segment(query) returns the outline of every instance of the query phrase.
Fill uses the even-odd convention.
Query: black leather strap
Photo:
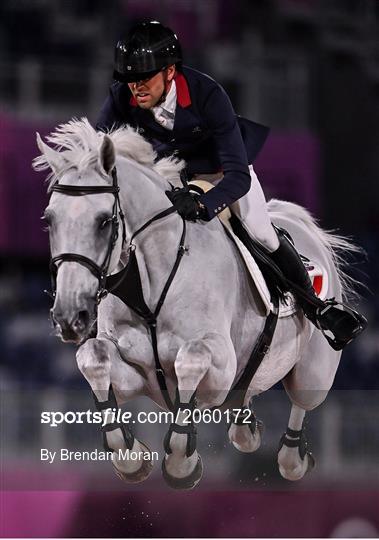
[[[189,457],[195,452],[197,445],[197,430],[193,423],[190,423],[184,426],[174,423],[172,423],[169,428],[169,429],[164,438],[163,446],[166,454],[171,454],[172,452],[170,445],[171,439],[173,433],[187,434],[186,452],[186,456]]]
[[[129,248],[129,258],[127,267],[121,274],[120,279],[114,276],[113,280],[118,279],[117,284],[122,287],[123,292],[122,296],[116,293],[123,300],[126,305],[146,322],[149,328],[155,364],[156,376],[163,396],[167,406],[172,411],[174,407],[168,391],[167,385],[163,368],[160,362],[157,340],[157,319],[165,300],[170,287],[178,269],[183,256],[187,249],[184,245],[186,233],[186,222],[182,218],[182,223],[183,227],[176,258],[172,269],[165,284],[156,306],[154,312],[149,308],[145,302],[136,253],[135,254],[136,247],[133,243],[134,238],[142,232],[150,225],[154,222],[175,212],[175,208],[171,207],[154,216],[136,231],[132,235]],[[111,282],[112,277],[108,277],[107,283]]]
[[[57,271],[57,262],[76,262],[86,267],[91,271],[94,276],[100,280],[102,277],[102,270],[99,265],[95,263],[87,257],[80,254],[70,253],[63,253],[59,255],[52,258],[50,262],[50,269],[52,273]]]
[[[119,186],[112,185],[102,186],[101,185],[95,186],[83,186],[77,185],[61,184],[57,183],[52,186],[51,191],[60,193],[71,196],[81,196],[91,194],[105,193],[109,193],[114,194],[119,192]]]
[[[154,313],[154,317],[157,318],[159,314],[164,302],[169,289],[175,276],[184,253],[188,251],[184,244],[186,233],[186,222],[183,218],[182,222],[183,226],[182,233],[180,240],[176,259],[168,279],[167,280],[162,292],[155,309]]]
[[[60,193],[69,196],[81,196],[93,194],[110,193],[114,195],[114,203],[112,209],[112,215],[111,219],[112,225],[111,233],[106,254],[102,265],[100,266],[96,263],[84,255],[73,253],[66,253],[60,254],[52,258],[50,262],[50,269],[52,289],[52,298],[55,298],[56,284],[56,278],[58,270],[57,262],[75,262],[83,265],[88,268],[99,281],[99,285],[97,293],[97,300],[98,304],[106,295],[107,291],[105,288],[106,279],[114,247],[118,238],[119,230],[119,222],[117,216],[117,211],[120,218],[122,227],[122,245],[124,245],[126,238],[126,231],[125,220],[119,197],[119,190],[116,166],[111,170],[112,181],[112,185],[83,186],[62,184],[56,183],[51,187],[50,191]]]
[[[293,438],[297,438],[301,436],[303,431],[302,429],[300,430],[292,430],[291,428],[287,427],[286,431],[286,435],[287,435]]]
[[[170,411],[174,410],[173,409],[173,404],[168,391],[165,375],[164,371],[160,362],[157,341],[156,327],[157,323],[156,320],[148,321],[148,323],[150,332],[155,363],[155,369],[158,382],[163,396],[167,406]]]
[[[191,191],[195,192],[199,195],[203,195],[204,194],[204,190],[199,186],[195,184],[190,183],[188,187],[190,192]]]
[[[304,428],[300,430],[293,430],[287,427],[286,432],[282,436],[280,440],[278,453],[284,445],[290,448],[294,448],[298,447],[300,457],[303,461],[308,451],[308,444],[305,433]],[[294,438],[288,438],[292,436]]]
[[[192,422],[184,426],[174,423],[172,423],[169,428],[169,429],[164,438],[163,445],[166,454],[171,454],[172,452],[170,445],[171,439],[173,433],[187,434],[186,452],[186,456],[189,457],[193,454],[196,449],[197,445],[197,430]]]
[[[132,244],[133,239],[142,232],[154,222],[173,213],[176,213],[176,209],[172,206],[171,206],[153,217],[145,223],[138,229],[133,233],[131,238],[130,240],[130,244]]]
[[[192,414],[196,406],[196,390],[192,395],[189,402],[181,402],[178,387],[176,390],[176,395],[174,407],[174,417],[177,418],[180,411],[189,411],[190,414],[188,418],[189,422],[185,425],[180,425],[175,422],[171,424],[168,431],[165,436],[163,444],[165,452],[168,454],[172,453],[170,445],[172,433],[175,432],[181,434],[187,434],[186,452],[186,456],[189,457],[193,454],[196,449],[197,443],[197,431],[195,426],[193,423],[193,419]]]
[[[226,408],[230,401],[232,407],[243,408],[243,404],[246,393],[254,376],[270,347],[276,327],[278,318],[278,307],[279,303],[277,297],[273,295],[272,300],[275,311],[271,311],[266,319],[264,328],[257,340],[245,368],[240,377],[227,394],[224,403],[219,407]]]
[[[131,430],[129,426],[125,427],[121,422],[115,421],[101,426],[102,434],[103,432],[103,446],[106,451],[111,452],[116,452],[116,450],[110,447],[109,447],[106,435],[107,432],[113,431],[117,429],[120,429],[124,439],[125,445],[128,450],[132,450],[134,443],[134,435]],[[114,410],[115,415],[119,409],[112,385],[109,386],[107,401],[99,401],[95,393],[93,392],[93,397],[95,402],[95,406],[97,410],[102,412],[108,409]]]
[[[99,401],[95,393],[93,391],[92,394],[95,402],[95,406],[98,411],[103,411],[109,409],[118,409],[118,406],[116,398],[113,389],[112,385],[110,384],[108,391],[108,396],[107,400],[103,401]]]

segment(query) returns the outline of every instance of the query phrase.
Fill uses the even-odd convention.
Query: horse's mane
[[[55,145],[56,150],[60,151],[64,158],[62,168],[58,172],[52,173],[48,176],[49,188],[58,174],[59,178],[70,169],[75,168],[82,172],[90,167],[97,167],[99,152],[105,132],[96,131],[86,118],[79,119],[73,119],[67,123],[59,125],[45,140]],[[116,129],[112,128],[107,132],[115,147],[116,155],[128,158],[154,171],[159,175],[174,183],[178,182],[181,170],[185,167],[185,162],[174,157],[163,158],[157,161],[157,155],[150,143],[144,139],[140,133],[128,125]],[[43,153],[34,159],[33,164],[35,170],[47,170],[50,166],[46,157]]]

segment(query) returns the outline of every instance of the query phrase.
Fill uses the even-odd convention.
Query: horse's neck
[[[156,302],[172,267],[177,253],[180,236],[182,229],[181,220],[177,214],[168,216],[153,223],[137,236],[133,242],[137,247],[136,253],[140,271],[146,301]],[[157,177],[149,171],[134,165],[128,160],[121,159],[117,165],[120,188],[120,197],[127,225],[129,237],[149,220],[160,212],[170,207],[171,204],[165,193],[165,181]]]
[[[168,205],[169,201],[164,191],[165,183],[164,179],[157,177],[154,172],[134,164],[133,162],[124,158],[120,158],[117,162],[118,177],[121,190],[120,197],[124,204],[124,209],[128,225],[133,231],[137,230],[142,224]]]

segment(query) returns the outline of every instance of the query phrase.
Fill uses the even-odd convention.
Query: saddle
[[[293,294],[283,291],[280,286],[280,281],[270,269],[270,259],[264,256],[263,248],[259,243],[250,238],[255,246],[255,259],[251,254],[244,244],[242,236],[246,233],[238,217],[227,208],[219,213],[218,217],[224,228],[226,233],[236,246],[248,272],[260,296],[266,312],[266,317],[274,308],[272,301],[273,295],[279,294],[280,301],[279,306],[279,318],[289,317],[298,311],[298,307]],[[322,300],[327,299],[328,285],[328,275],[325,269],[321,265],[302,256],[303,262],[307,270],[313,285],[316,295]],[[189,184],[189,188],[195,186],[205,192],[214,187],[211,183],[204,180],[192,180]],[[288,232],[283,232],[289,236]]]

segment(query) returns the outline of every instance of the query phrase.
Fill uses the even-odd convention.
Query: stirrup
[[[321,332],[332,348],[337,351],[341,350],[348,344],[354,340],[367,326],[367,319],[355,310],[343,303],[336,301],[334,297],[333,297],[324,301],[324,306],[317,307],[316,312],[316,326]],[[345,308],[341,312],[345,311],[353,317],[358,324],[348,340],[337,339],[334,335],[332,337],[326,333],[328,329],[323,328],[320,321],[323,316],[332,308],[338,306]]]

